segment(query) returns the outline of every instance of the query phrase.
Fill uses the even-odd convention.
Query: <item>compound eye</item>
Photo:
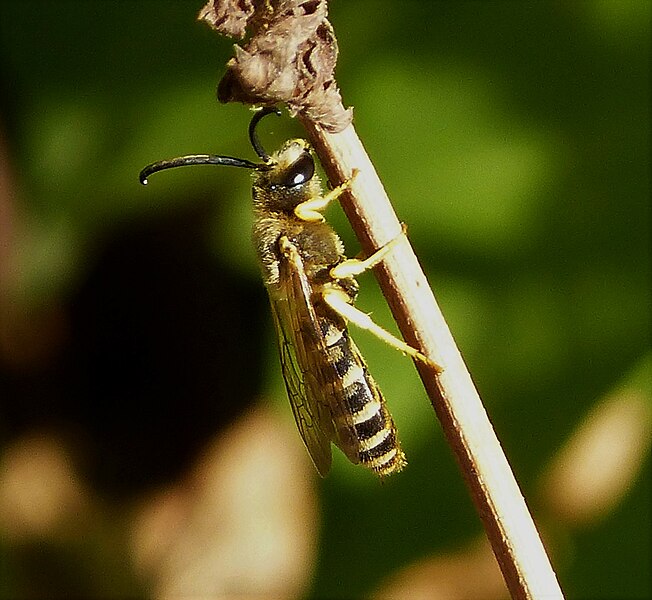
[[[282,183],[285,187],[294,187],[304,184],[312,178],[315,172],[315,165],[312,157],[309,152],[304,152],[289,168],[287,173]]]

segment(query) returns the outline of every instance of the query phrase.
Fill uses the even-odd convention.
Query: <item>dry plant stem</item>
[[[460,464],[512,597],[516,599],[543,599],[564,598],[528,509],[466,367],[409,243],[406,239],[397,245],[377,270],[378,278],[406,342],[421,350],[445,369],[438,377],[432,368],[417,361],[418,370],[449,442]],[[329,133],[310,120],[303,118],[303,123],[331,182],[336,185],[350,177],[354,168],[359,170],[343,203],[343,207],[366,252],[379,248],[399,234],[401,227],[382,185],[352,125],[337,133]]]

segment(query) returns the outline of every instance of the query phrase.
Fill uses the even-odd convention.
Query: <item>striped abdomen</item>
[[[327,359],[334,368],[338,381],[333,381],[335,400],[339,406],[339,413],[334,416],[340,439],[336,442],[353,462],[358,462],[371,469],[379,475],[384,476],[401,470],[406,463],[405,457],[400,447],[394,423],[379,388],[369,373],[363,358],[344,327],[328,319],[321,319],[321,327],[325,337],[327,349]]]

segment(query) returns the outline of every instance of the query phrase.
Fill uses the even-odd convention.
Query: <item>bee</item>
[[[346,258],[341,238],[325,221],[321,212],[350,185],[350,180],[324,194],[309,144],[304,139],[291,139],[272,155],[267,154],[257,137],[256,128],[262,118],[270,113],[281,114],[276,108],[265,108],[255,113],[249,126],[249,140],[261,163],[221,155],[190,155],[154,163],[141,170],[140,180],[144,185],[152,173],[179,166],[212,164],[247,168],[253,172],[253,238],[269,297],[277,333],[282,371],[289,399],[298,429],[319,474],[324,477],[332,467],[331,442],[338,446],[352,463],[364,465],[381,477],[400,471],[407,464],[394,423],[380,389],[372,377],[360,352],[350,336],[346,323],[352,322],[368,330],[405,353],[432,364],[424,355],[375,324],[368,315],[353,307],[359,289],[355,276],[381,262],[393,245],[393,240],[364,260]]]

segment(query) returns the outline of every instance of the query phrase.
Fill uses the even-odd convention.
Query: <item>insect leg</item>
[[[341,290],[327,287],[322,293],[323,299],[329,307],[346,320],[361,328],[366,330],[373,334],[389,345],[403,353],[417,359],[441,372],[442,367],[418,350],[414,348],[381,327],[373,321],[369,315],[350,304],[348,295]]]
[[[329,203],[338,198],[345,190],[349,189],[352,181],[358,172],[355,168],[351,177],[338,186],[329,191],[325,196],[311,199],[303,202],[296,206],[294,210],[295,215],[303,221],[312,222],[320,222],[325,220],[321,212],[325,210]]]
[[[407,230],[407,226],[403,222],[401,233],[387,243],[366,259],[359,259],[357,258],[347,259],[337,265],[330,270],[330,275],[335,279],[341,279],[350,277],[354,277],[373,267],[381,262],[384,258],[393,248],[406,234]]]

